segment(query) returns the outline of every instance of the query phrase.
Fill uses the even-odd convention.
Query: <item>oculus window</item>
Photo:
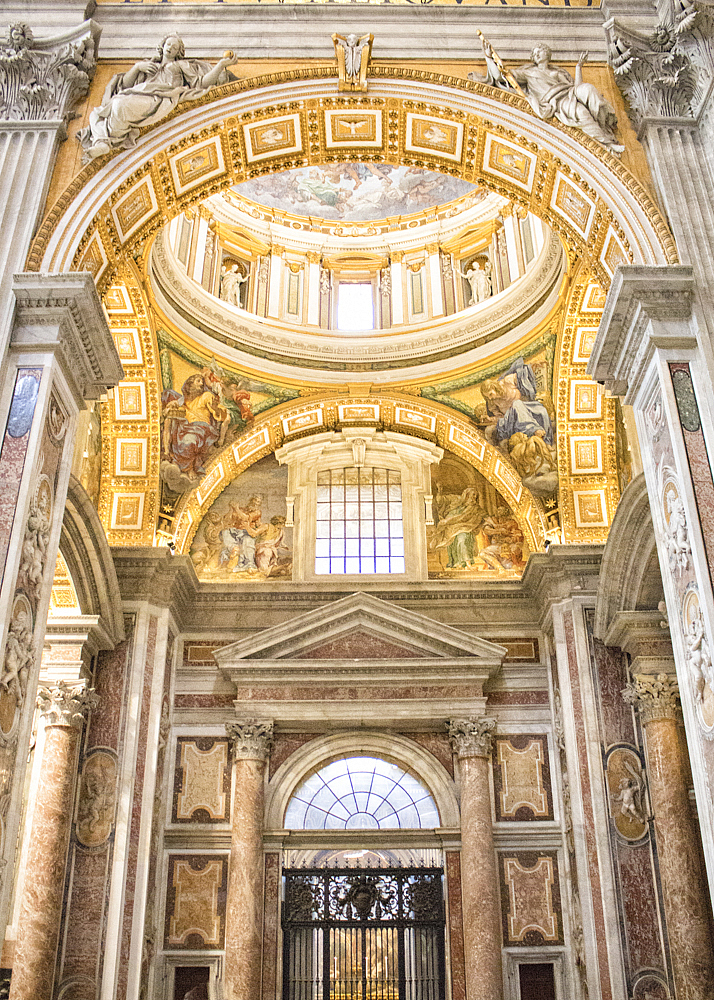
[[[315,574],[403,574],[405,570],[401,482],[400,472],[388,469],[354,467],[321,471],[317,473],[316,533]]]
[[[289,802],[285,818],[285,829],[433,829],[441,824],[434,799],[420,781],[394,764],[375,757],[356,756],[332,762],[309,777],[298,789]]]

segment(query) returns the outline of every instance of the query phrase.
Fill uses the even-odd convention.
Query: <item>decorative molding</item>
[[[608,47],[608,58],[619,86],[629,103],[629,114],[636,128],[641,128],[649,122],[667,121],[681,126],[683,120],[696,121],[708,100],[714,78],[714,9],[700,0],[674,0],[671,20],[660,22],[651,36],[631,29],[613,18],[604,24]]]
[[[124,373],[91,273],[44,274],[25,272],[14,276],[13,290],[17,304],[13,342],[26,350],[37,349],[46,350],[49,344],[57,345],[65,362],[65,370],[72,382],[79,399],[97,399],[123,378]],[[57,328],[42,341],[38,339],[37,327],[53,327]]]
[[[492,740],[496,727],[496,720],[486,717],[475,720],[450,720],[447,724],[452,747],[461,759],[477,756],[490,757],[492,749]]]
[[[268,759],[273,743],[273,721],[246,721],[244,722],[227,722],[225,726],[235,760],[248,759],[253,759],[264,761]]]
[[[634,674],[631,682],[622,691],[623,698],[627,703],[638,707],[643,725],[662,719],[681,720],[680,696],[678,684],[675,675],[660,673],[656,675],[642,674]]]
[[[94,690],[86,687],[82,684],[76,685],[69,685],[60,681],[57,685],[51,687],[39,686],[37,694],[37,706],[45,721],[45,726],[66,726],[81,729],[87,712],[99,705],[99,699]]]
[[[59,36],[35,40],[29,27],[23,23],[10,24],[7,39],[0,44],[0,121],[62,121],[65,125],[72,118],[74,104],[87,95],[96,67],[96,54],[100,30],[94,21],[86,21],[75,30]]]

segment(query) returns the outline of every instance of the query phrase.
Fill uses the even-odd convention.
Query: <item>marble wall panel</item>
[[[265,853],[264,890],[263,955],[262,1000],[279,1000],[278,959],[280,895],[280,855],[276,852]]]
[[[406,732],[401,734],[414,741],[432,754],[444,767],[453,779],[454,776],[454,764],[453,753],[447,733],[434,733]]]
[[[69,876],[65,906],[64,939],[58,981],[63,982],[79,976],[94,983],[101,977],[106,911],[113,852],[113,839],[111,835],[100,844],[85,845],[80,841],[79,831],[75,830],[68,864]],[[123,744],[123,727],[127,680],[131,672],[135,617],[129,614],[124,620],[126,637],[114,650],[99,652],[93,682],[99,701],[89,718],[85,739],[83,770],[86,763],[94,754],[109,752],[109,756],[120,754]]]
[[[228,855],[171,854],[168,861],[168,877],[164,939],[164,948],[174,950],[207,950],[223,949],[225,941],[225,921],[228,872]]]
[[[529,735],[521,734],[509,736],[504,734],[494,739],[493,754],[494,787],[497,821],[553,820],[553,803],[547,738],[543,735]]]
[[[657,969],[664,973],[663,945],[658,919],[659,904],[656,885],[653,880],[653,862],[650,843],[634,847],[618,845],[617,857],[629,956],[633,977],[642,969]]]
[[[178,737],[176,744],[176,763],[172,804],[172,822],[211,824],[228,822],[230,818],[230,785],[231,777],[228,740],[224,738],[202,737]]]
[[[452,1000],[466,1000],[465,961],[464,943],[460,851],[445,851],[445,869],[448,898],[449,937],[450,943],[449,955],[451,964],[451,994]]]
[[[269,778],[272,778],[279,767],[297,750],[306,743],[316,738],[316,734],[289,734],[279,733],[274,735],[274,740],[269,759]]]
[[[487,707],[499,705],[508,706],[514,705],[523,706],[549,706],[550,702],[549,693],[547,689],[535,690],[492,691],[488,694],[487,701]]]
[[[605,745],[623,742],[631,743],[636,740],[632,709],[624,700],[621,693],[628,682],[627,657],[618,649],[607,647],[592,636],[592,630],[594,617],[592,612],[588,612],[587,618],[597,683],[596,688],[599,692],[599,709],[602,737]]]
[[[146,775],[148,728],[158,626],[158,618],[151,615],[148,624],[140,710],[134,785],[132,802],[127,861],[124,878],[124,911],[121,944],[121,955],[118,975],[117,996],[125,996],[129,965],[130,949],[139,856],[139,840],[142,812],[144,783]]]
[[[563,943],[563,930],[558,861],[556,852],[511,851],[499,854],[504,944],[522,946],[554,945]]]

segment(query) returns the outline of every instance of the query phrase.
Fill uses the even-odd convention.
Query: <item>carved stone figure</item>
[[[243,275],[239,272],[238,264],[234,264],[229,268],[222,266],[221,273],[220,298],[228,303],[236,306],[240,306],[240,290],[243,283],[249,281],[249,274]]]
[[[184,42],[176,34],[170,34],[160,42],[157,57],[136,63],[128,72],[113,76],[104,92],[102,105],[91,112],[89,126],[77,134],[85,153],[85,162],[117,149],[130,148],[135,145],[140,128],[154,124],[166,117],[180,102],[196,98],[209,89],[233,79],[226,69],[233,59],[233,53],[229,52],[212,68],[208,62],[185,58]]]
[[[532,61],[516,68],[509,74],[525,95],[535,114],[545,120],[555,117],[565,125],[577,128],[604,145],[612,152],[619,154],[625,149],[616,139],[617,119],[614,109],[598,91],[594,85],[583,80],[582,68],[588,57],[588,53],[582,53],[578,61],[574,80],[566,70],[553,66],[551,62],[552,53],[548,45],[542,43],[535,46],[531,54]],[[496,84],[502,86],[509,86],[512,81],[501,72]],[[488,64],[490,76],[498,68],[492,59]]]
[[[51,44],[52,40],[35,41],[31,29],[26,25],[18,23],[9,26],[7,40],[0,44],[0,120],[70,120],[72,106],[88,93],[90,81],[94,73],[96,38],[91,31],[80,34],[72,41],[57,46]]]
[[[492,295],[492,289],[490,276],[487,268],[482,268],[478,261],[474,261],[466,273],[458,269],[458,273],[468,281],[471,289],[470,306],[480,303]]]
[[[637,772],[626,759],[624,765],[629,773],[629,777],[620,779],[619,790],[613,798],[620,803],[620,811],[623,817],[628,817],[639,824],[647,824],[647,812],[645,807],[644,790],[644,781],[641,771]]]
[[[31,612],[26,600],[20,597],[16,601],[11,622],[8,630],[2,674],[0,678],[0,687],[14,697],[17,707],[21,708],[24,702],[29,675],[35,655],[32,627]]]
[[[20,576],[31,597],[38,599],[43,579],[50,533],[50,515],[51,501],[49,484],[43,480],[31,505],[24,536],[20,569]]]
[[[114,817],[116,786],[116,763],[110,754],[104,751],[91,753],[85,764],[81,780],[76,825],[76,832],[79,840],[86,846],[97,846],[105,841],[110,834]]]
[[[687,661],[689,666],[696,700],[702,701],[704,694],[704,688],[707,683],[714,691],[714,673],[709,645],[706,635],[702,613],[699,607],[692,618],[685,636],[687,648]]]
[[[333,34],[333,42],[338,65],[339,83],[339,90],[367,90],[366,73],[371,51],[374,36],[370,33],[360,36],[354,33],[345,35]]]
[[[667,494],[667,506],[669,517],[667,522],[665,542],[671,569],[687,570],[691,554],[685,510],[683,502],[677,493],[673,491]]]

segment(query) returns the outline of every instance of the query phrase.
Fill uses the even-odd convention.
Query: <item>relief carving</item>
[[[630,842],[641,839],[647,831],[649,813],[647,808],[644,776],[639,758],[634,751],[626,748],[618,748],[609,755],[606,767],[606,772],[609,794],[611,815],[618,833]]]
[[[116,786],[116,761],[108,752],[100,751],[91,754],[86,760],[83,770],[80,788],[76,822],[76,834],[79,842],[88,847],[96,847],[105,842],[111,833],[114,817]]]
[[[678,486],[673,474],[666,469],[662,469],[661,477],[665,480],[661,491],[662,501],[662,508],[665,525],[665,534],[664,541],[671,571],[681,573],[689,568],[691,556],[691,547],[685,510]]]
[[[682,617],[686,650],[686,657],[692,689],[700,720],[706,730],[714,732],[714,669],[709,641],[706,633],[704,620],[697,590],[693,585],[686,592],[682,605]]]
[[[22,548],[19,579],[30,597],[35,602],[39,601],[44,574],[50,535],[52,503],[52,493],[49,481],[43,474],[40,479],[34,498],[31,502]]]
[[[20,709],[24,702],[29,674],[35,658],[35,651],[32,624],[32,611],[25,595],[18,594],[15,599],[6,644],[2,675],[0,675],[0,689],[7,693],[12,703],[5,712],[5,706],[0,704],[0,724],[6,734],[12,727],[15,714],[15,706]]]

